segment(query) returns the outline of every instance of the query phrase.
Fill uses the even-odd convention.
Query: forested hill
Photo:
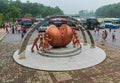
[[[46,6],[42,4],[38,3],[33,3],[28,1],[24,3],[22,2],[20,1],[22,0],[15,0],[17,1],[13,0],[15,1],[11,0],[0,0],[0,19],[1,17],[3,21],[4,20],[10,19],[13,18],[11,19],[23,17],[27,15],[29,15],[35,17],[45,17],[49,15],[54,15],[58,14],[56,15],[60,14],[59,15],[63,14],[63,12],[58,6],[54,7]]]
[[[117,4],[112,4],[103,6],[97,9],[95,13],[97,15],[95,16],[102,17],[120,17],[120,3],[115,3]]]

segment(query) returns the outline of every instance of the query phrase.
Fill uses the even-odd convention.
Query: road
[[[106,29],[108,33],[108,35],[107,39],[105,43],[106,45],[110,45],[111,46],[120,48],[120,29],[114,29],[113,28],[111,32],[109,32],[109,29]],[[22,40],[21,36],[22,35],[18,33],[12,34],[11,31],[5,36],[7,37],[3,37],[5,38],[1,41],[4,42],[20,42]],[[94,38],[95,42],[101,42],[101,37],[102,39],[101,35],[103,30],[106,30],[104,29],[100,29],[99,34],[98,36],[97,32],[95,35],[93,30],[90,31]],[[116,30],[117,35],[116,36],[117,40],[116,41],[112,41],[112,32],[115,30]],[[35,31],[32,36],[31,35],[30,41],[33,41],[36,35],[37,35],[37,31]],[[82,40],[82,36],[80,32],[80,36],[79,34],[81,40]]]

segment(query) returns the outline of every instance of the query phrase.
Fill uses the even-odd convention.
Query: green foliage
[[[49,15],[54,15],[58,14],[59,15],[63,15],[63,12],[58,6],[54,8],[55,7],[45,6],[43,4],[37,3],[32,3],[28,1],[25,3],[21,2],[21,0],[15,0],[17,1],[13,0],[0,0],[0,13],[2,13],[3,14],[5,18],[3,19],[9,21],[11,17],[11,19],[13,22],[15,18],[19,18],[23,17],[27,15],[29,16],[28,14],[32,14],[30,16],[37,17],[45,17]]]
[[[2,24],[4,16],[3,18],[3,14],[0,14],[0,29],[2,27],[3,29],[3,24]]]
[[[116,3],[118,4],[112,4],[103,6],[97,9],[95,13],[97,15],[95,16],[102,17],[120,17],[120,10],[119,12],[120,7],[120,3]]]
[[[24,17],[32,17],[32,14],[28,13],[27,14],[26,13]]]

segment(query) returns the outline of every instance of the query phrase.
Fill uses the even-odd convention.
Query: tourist
[[[114,32],[112,34],[112,41],[116,40],[116,31],[114,29]]]
[[[99,26],[97,29],[98,35],[99,37]]]
[[[8,26],[9,25],[5,24],[5,29],[8,34]]]
[[[14,26],[10,26],[12,27],[12,33],[13,35],[15,31]]]
[[[105,31],[103,31],[102,34],[102,41],[101,42],[103,46],[105,44],[105,40],[106,34],[105,36]]]
[[[110,27],[109,30],[109,32],[111,32],[111,28],[113,27]]]
[[[21,29],[21,25],[18,24],[17,26],[18,28],[18,33],[20,33]]]
[[[21,33],[21,37],[23,38],[26,32],[26,28],[22,28]]]
[[[96,34],[97,30],[97,28],[94,28],[94,36]]]
[[[18,28],[15,24],[14,26],[15,31],[17,34],[18,30]]]
[[[107,30],[104,31],[105,35],[105,42],[106,40],[106,39],[108,35],[108,34]]]

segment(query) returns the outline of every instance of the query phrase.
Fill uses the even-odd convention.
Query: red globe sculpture
[[[63,24],[59,27],[54,26],[56,25],[50,25],[46,31],[45,34],[48,34],[52,39],[53,40],[49,41],[49,44],[54,47],[64,47],[70,43],[73,37],[73,33],[71,28],[66,24]]]

